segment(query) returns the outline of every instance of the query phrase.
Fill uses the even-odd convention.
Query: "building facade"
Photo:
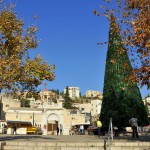
[[[79,98],[80,96],[80,91],[79,87],[68,87],[69,97],[74,99],[75,98]],[[66,93],[66,89],[64,89],[64,93]]]
[[[52,102],[52,103],[45,102],[37,108],[22,108],[24,107],[17,108],[13,107],[8,109],[6,115],[6,121],[7,123],[14,122],[26,122],[32,124],[32,126],[36,126],[41,127],[42,131],[43,131],[43,135],[54,134],[56,135],[56,129],[57,125],[60,126],[60,123],[63,127],[63,135],[69,135],[69,132],[71,128],[71,126],[79,124],[86,124],[85,117],[86,119],[85,114],[82,114],[78,111],[75,112],[77,113],[70,113],[73,111],[65,109],[62,106],[63,101],[61,99],[57,101],[57,103]]]
[[[92,98],[96,97],[102,99],[102,93],[98,91],[91,90],[87,90],[86,93],[86,97],[88,98]]]
[[[92,101],[91,99],[91,116],[99,115],[101,111],[102,104],[102,100],[97,99],[93,99]]]

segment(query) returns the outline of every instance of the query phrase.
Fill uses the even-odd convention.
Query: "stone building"
[[[50,102],[52,103],[47,102],[43,102],[38,108],[20,108],[12,107],[7,110],[6,116],[6,120],[8,123],[13,122],[25,122],[32,124],[32,126],[39,126],[43,130],[43,134],[45,135],[52,134],[56,134],[56,126],[61,124],[63,127],[63,133],[64,135],[68,135],[69,133],[69,131],[72,125],[80,124],[84,124],[86,123],[85,118],[85,114],[82,114],[78,111],[75,112],[77,113],[72,113],[71,114],[72,110],[68,110],[63,108],[62,105],[63,101],[61,97],[57,102],[58,103]]]
[[[20,107],[21,106],[21,102],[17,99],[13,99],[9,96],[3,95],[1,99],[0,108],[0,120],[5,120],[5,116],[6,112],[7,111],[9,107]]]
[[[96,98],[94,97],[101,99],[102,99],[102,93],[98,91],[91,90],[87,90],[86,93],[86,97],[89,98]]]

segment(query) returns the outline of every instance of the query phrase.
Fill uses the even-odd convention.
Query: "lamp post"
[[[33,127],[34,125],[34,111],[33,114],[33,118],[32,116],[33,120]]]

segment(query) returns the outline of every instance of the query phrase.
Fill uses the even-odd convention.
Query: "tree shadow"
[[[38,135],[40,136],[36,135],[10,135],[6,136],[5,134],[5,136],[1,135],[0,137],[0,141],[7,141],[20,140],[24,140],[24,141],[28,140],[28,142],[31,138],[32,140],[34,139],[38,139],[41,140],[39,139],[52,140],[57,140],[57,138],[55,138],[44,136],[42,136]]]

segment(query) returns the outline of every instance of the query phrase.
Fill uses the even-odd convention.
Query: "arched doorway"
[[[47,130],[48,134],[52,135],[56,135],[57,126],[59,123],[60,118],[59,117],[57,114],[53,113],[49,115],[47,119],[47,128],[48,126]]]

